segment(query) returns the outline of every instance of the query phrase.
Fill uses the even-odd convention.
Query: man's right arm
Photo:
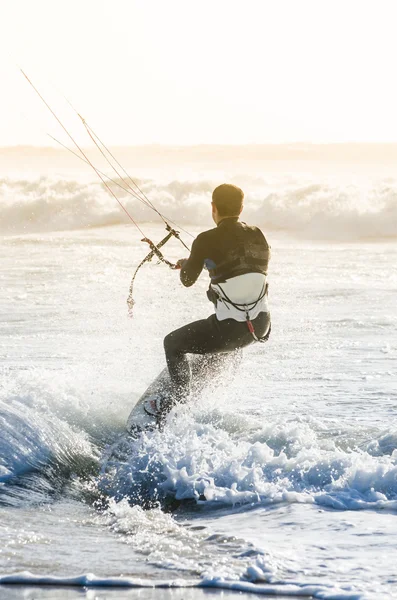
[[[202,249],[202,243],[200,234],[193,243],[190,256],[181,268],[180,277],[182,283],[185,287],[189,287],[193,285],[197,280],[203,268],[204,264],[204,257]]]

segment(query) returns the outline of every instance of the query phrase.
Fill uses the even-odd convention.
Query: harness
[[[268,333],[262,338],[257,338],[253,324],[250,318],[249,312],[254,309],[258,304],[268,293],[268,283],[265,284],[263,284],[262,289],[258,297],[255,301],[243,304],[233,302],[227,295],[220,284],[215,284],[221,289],[222,296],[218,291],[211,287],[210,288],[208,296],[210,300],[214,301],[213,298],[217,301],[223,302],[230,311],[228,304],[240,311],[245,313],[247,327],[255,341],[263,343],[267,341],[270,335],[271,327],[270,325]]]

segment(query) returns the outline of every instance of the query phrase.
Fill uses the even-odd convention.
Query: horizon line
[[[358,146],[367,146],[371,147],[378,146],[397,146],[397,141],[393,142],[371,141],[344,141],[322,142],[313,142],[303,141],[301,142],[241,142],[227,143],[217,142],[181,143],[152,142],[132,144],[108,144],[109,147],[122,149],[139,148],[152,148],[156,147],[169,148],[192,148],[215,147],[233,148],[234,147],[256,147],[260,148],[269,147],[292,147],[296,148],[313,147]],[[42,145],[17,143],[19,144],[0,145],[0,150],[24,149],[45,150],[53,150],[68,151],[60,145]],[[97,147],[93,144],[81,146],[84,148],[91,149]]]

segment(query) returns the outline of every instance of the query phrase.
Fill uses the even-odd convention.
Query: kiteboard
[[[173,387],[167,366],[160,373],[141,396],[129,415],[126,427],[128,432],[134,435],[146,430],[152,430],[163,425],[166,417],[163,413],[160,418],[150,408],[151,402],[167,402],[172,406]],[[208,385],[219,384],[226,369],[231,367],[235,368],[240,362],[242,357],[241,350],[235,352],[210,355],[192,355],[188,357],[192,373],[190,395],[184,400],[188,403],[191,398],[198,398]],[[226,380],[230,381],[229,373]]]

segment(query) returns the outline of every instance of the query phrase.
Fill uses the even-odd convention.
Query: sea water
[[[227,179],[246,189],[245,219],[262,227],[273,249],[269,273],[272,334],[268,344],[256,344],[246,350],[240,369],[225,371],[221,385],[209,381],[204,394],[173,410],[163,431],[148,432],[133,440],[126,435],[125,424],[131,408],[165,363],[161,340],[171,330],[212,313],[205,296],[207,274],[191,289],[182,288],[177,273],[153,262],[141,268],[134,287],[134,317],[129,319],[126,303],[132,273],[149,249],[109,195],[87,172],[64,172],[44,161],[32,168],[25,164],[5,169],[0,183],[1,229],[0,343],[1,363],[0,416],[0,597],[19,598],[14,584],[25,584],[25,598],[45,597],[129,598],[128,587],[141,587],[141,598],[149,598],[152,586],[175,587],[172,599],[200,598],[201,589],[239,590],[247,593],[338,599],[397,598],[397,402],[396,335],[397,183],[391,171],[374,174],[311,165],[253,164],[243,172],[214,171],[201,167],[193,178],[191,165],[182,173],[139,173],[139,185],[156,205],[193,236],[209,226],[210,189]],[[147,235],[157,242],[166,234],[161,224],[150,218],[150,211],[134,199],[120,195]],[[174,261],[187,253],[175,239],[163,248],[167,258]],[[193,237],[181,233],[190,246]],[[82,586],[77,595],[69,586]],[[106,594],[95,587],[110,586]]]

